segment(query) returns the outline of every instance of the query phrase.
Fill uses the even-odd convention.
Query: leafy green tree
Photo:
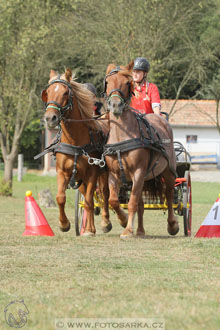
[[[150,60],[151,66],[149,78],[158,85],[162,98],[171,98],[176,99],[193,97],[200,86],[200,82],[208,75],[205,65],[209,60],[213,64],[216,60],[216,54],[213,49],[201,39],[201,34],[208,28],[204,20],[211,21],[216,4],[216,0],[197,0],[193,1],[183,0],[169,0],[165,2],[157,0],[108,0],[102,1],[92,0],[83,5],[83,1],[77,2],[77,15],[71,19],[71,12],[68,20],[69,28],[73,31],[72,35],[77,35],[78,39],[72,38],[72,44],[77,45],[76,49],[87,64],[84,69],[91,73],[90,77],[100,88],[106,68],[109,63],[124,64],[138,56],[145,56]],[[214,32],[218,33],[217,29],[213,26]]]
[[[34,118],[36,118],[36,109],[40,109],[39,87],[47,81],[48,74],[55,57],[57,61],[62,61],[62,45],[64,41],[62,27],[58,22],[65,18],[66,8],[74,10],[73,1],[70,7],[67,1],[56,1],[56,6],[52,0],[40,0],[35,2],[28,0],[24,1],[20,0],[2,0],[0,3],[0,32],[1,36],[0,45],[0,142],[4,164],[4,176],[3,180],[12,184],[12,172],[13,164],[17,155],[22,134],[27,124]]]
[[[215,100],[216,104],[215,121],[216,126],[220,134],[220,108],[219,110],[220,104],[220,68],[217,73],[213,75],[212,80],[208,82],[210,83],[204,85],[199,91],[198,96],[199,94],[202,98]]]

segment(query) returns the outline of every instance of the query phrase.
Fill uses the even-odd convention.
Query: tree
[[[216,103],[215,122],[217,128],[220,135],[220,108],[219,110],[220,102],[220,68],[217,73],[213,75],[212,81],[208,82],[210,83],[205,85],[200,89],[199,93],[203,98],[208,99],[214,99]]]
[[[65,17],[67,1],[57,1],[55,6],[53,1],[49,0],[34,2],[29,0],[25,1],[17,0],[2,0],[0,4],[0,32],[1,36],[0,45],[0,143],[5,167],[3,180],[12,186],[12,174],[13,164],[17,155],[22,134],[28,122],[36,117],[36,111],[39,107],[39,86],[47,81],[45,74],[48,74],[51,63],[55,56],[55,52],[51,53],[51,49],[58,45],[62,46],[63,37],[59,33],[59,24],[54,24],[54,19],[59,20],[60,16]],[[56,55],[61,56],[61,49],[56,52]],[[60,57],[56,58],[57,62]]]
[[[208,8],[206,14],[201,21],[200,28],[200,39],[202,44],[206,45],[206,49],[210,49],[208,54],[212,53],[212,56],[208,56],[206,61],[204,67],[207,73],[204,79],[200,81],[200,90],[199,88],[194,96],[204,99],[214,99],[216,103],[215,122],[217,128],[220,134],[220,115],[219,111],[220,101],[220,46],[219,42],[220,34],[220,0],[216,0],[214,3],[214,7],[212,6]]]
[[[200,38],[201,33],[208,27],[202,23],[207,14],[211,15],[210,9],[215,7],[215,0],[196,0],[192,2],[185,0],[169,0],[165,2],[157,0],[126,0],[108,0],[102,1],[92,0],[82,7],[82,2],[78,1],[77,14],[73,19],[69,15],[69,28],[73,30],[72,35],[79,35],[77,41],[73,38],[74,44],[78,43],[76,49],[86,61],[87,65],[84,69],[88,69],[94,82],[101,86],[107,65],[113,62],[117,64],[125,64],[137,56],[145,56],[150,60],[151,66],[149,78],[158,85],[162,98],[172,98],[176,99],[192,97],[200,86],[200,82],[207,74],[204,64],[208,61],[215,62],[215,53]]]

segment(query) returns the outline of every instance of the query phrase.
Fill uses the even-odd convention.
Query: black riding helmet
[[[142,57],[137,57],[134,61],[134,65],[133,70],[139,70],[147,72],[149,72],[150,66],[149,62],[147,61],[148,60]]]
[[[87,89],[93,94],[96,96],[97,92],[95,86],[91,83],[84,83],[83,86]]]

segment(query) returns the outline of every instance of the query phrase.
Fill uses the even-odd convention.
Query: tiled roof
[[[172,125],[197,126],[216,126],[216,100],[178,100],[174,108],[169,117],[169,121]],[[163,99],[161,102],[162,107],[162,111],[170,113],[174,100]],[[220,113],[220,108],[219,111]]]

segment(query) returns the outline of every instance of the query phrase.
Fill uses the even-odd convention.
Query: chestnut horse
[[[84,236],[94,236],[96,231],[94,221],[94,205],[93,198],[97,183],[97,179],[100,178],[100,187],[104,201],[104,205],[102,211],[102,228],[104,232],[110,231],[112,227],[109,217],[108,200],[109,195],[108,184],[108,173],[102,169],[104,162],[99,159],[102,152],[102,148],[105,141],[105,136],[108,132],[107,126],[99,122],[93,118],[94,101],[90,92],[83,87],[83,85],[73,80],[71,70],[67,69],[64,74],[60,75],[51,69],[49,83],[46,89],[42,93],[42,99],[46,107],[44,118],[49,128],[54,128],[59,125],[61,129],[61,136],[57,143],[44,152],[53,151],[56,155],[56,165],[58,189],[56,198],[59,208],[59,223],[61,231],[67,232],[70,228],[70,223],[64,210],[66,201],[66,197],[65,192],[69,183],[75,184],[76,182],[81,183],[80,190],[83,194],[85,198],[85,208],[87,217]]]
[[[178,223],[173,211],[172,205],[173,201],[173,190],[175,182],[176,172],[176,159],[173,144],[173,137],[172,130],[167,120],[160,116],[155,114],[143,115],[132,109],[129,105],[133,89],[133,82],[132,75],[133,61],[126,66],[117,68],[114,64],[110,64],[107,69],[105,79],[105,95],[107,100],[109,115],[109,122],[110,132],[104,154],[109,171],[109,185],[110,193],[109,204],[116,210],[120,207],[118,195],[120,185],[125,184],[132,183],[132,187],[128,207],[128,220],[127,225],[120,236],[122,238],[133,237],[134,218],[137,211],[138,213],[138,221],[137,236],[143,237],[145,233],[143,222],[144,204],[142,198],[142,190],[149,190],[153,195],[162,196],[164,185],[165,195],[168,206],[168,230],[169,234],[174,235],[179,231]]]

